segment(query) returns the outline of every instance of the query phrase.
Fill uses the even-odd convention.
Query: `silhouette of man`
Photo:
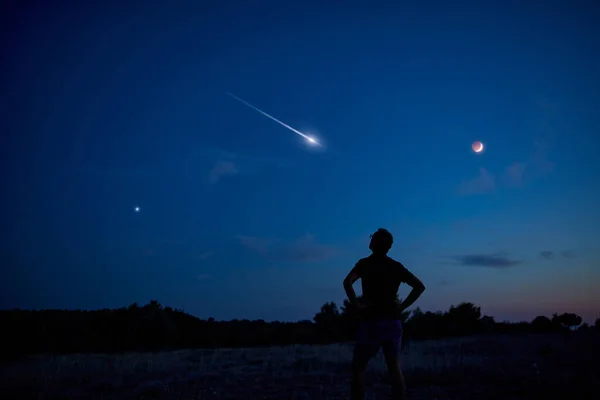
[[[351,368],[352,373],[351,386],[351,400],[363,400],[365,396],[365,375],[368,362],[382,348],[391,382],[393,399],[404,400],[405,388],[404,378],[399,363],[403,327],[400,318],[400,313],[414,303],[425,290],[424,284],[399,262],[386,255],[394,242],[391,233],[381,227],[372,235],[369,247],[372,252],[370,256],[359,260],[344,280],[344,288],[351,304],[358,310],[361,321],[358,329]],[[398,304],[396,298],[399,287],[402,281],[412,287],[411,292],[402,303]],[[362,300],[358,301],[353,287],[354,281],[362,279]]]

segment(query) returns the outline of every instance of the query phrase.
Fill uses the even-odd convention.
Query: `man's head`
[[[375,254],[387,254],[391,247],[393,243],[393,237],[391,233],[387,230],[380,227],[375,233],[371,235],[371,240],[369,245],[369,249]]]

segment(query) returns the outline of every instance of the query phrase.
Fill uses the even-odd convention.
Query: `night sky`
[[[342,281],[358,259],[368,255],[369,234],[382,226],[394,233],[395,243],[390,253],[423,281],[428,288],[415,305],[425,310],[447,310],[451,304],[470,300],[498,320],[530,320],[541,313],[576,312],[589,322],[600,316],[600,83],[600,13],[591,1],[508,2],[403,2],[402,6],[316,1],[186,3],[137,6],[74,4],[48,5],[13,0],[1,6],[0,149],[1,183],[0,308],[115,308],[154,299],[202,318],[283,320],[311,319],[324,302],[344,300]],[[324,146],[318,147],[226,95],[231,92],[302,132],[313,134]],[[477,155],[470,147],[475,139],[484,142],[485,150]]]

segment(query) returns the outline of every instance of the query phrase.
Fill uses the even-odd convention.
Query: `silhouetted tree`
[[[445,336],[447,331],[447,323],[446,316],[440,311],[434,313],[429,311],[423,312],[418,306],[411,314],[405,325],[405,337],[412,339],[430,339],[439,338]]]
[[[341,316],[339,311],[335,302],[327,302],[322,306],[320,311],[313,318],[319,333],[327,340],[337,340],[343,338],[343,331],[341,325]]]
[[[496,323],[494,318],[490,316],[484,315],[484,316],[480,318],[479,322],[481,327],[480,331],[483,333],[492,333],[494,332],[496,327]]]
[[[590,327],[588,323],[584,323],[580,326],[579,326],[578,330],[586,330],[590,329]]]
[[[533,331],[537,333],[546,333],[554,331],[558,327],[556,323],[549,319],[547,316],[539,316],[535,317],[531,323]]]
[[[447,322],[448,334],[453,335],[462,335],[471,333],[475,333],[480,325],[479,320],[481,316],[481,312],[480,307],[476,307],[473,303],[464,302],[456,306],[451,306],[445,317]]]
[[[582,322],[582,318],[578,315],[573,313],[564,313],[560,315],[554,314],[553,313],[553,317],[552,321],[556,323],[561,325],[563,328],[567,329],[572,330],[579,326]]]

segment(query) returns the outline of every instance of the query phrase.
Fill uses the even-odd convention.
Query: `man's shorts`
[[[354,360],[359,363],[367,361],[376,355],[380,348],[381,348],[386,359],[397,358],[400,354],[403,329],[402,321],[395,319],[378,319],[374,320],[368,320],[361,323],[358,329],[354,351]]]

